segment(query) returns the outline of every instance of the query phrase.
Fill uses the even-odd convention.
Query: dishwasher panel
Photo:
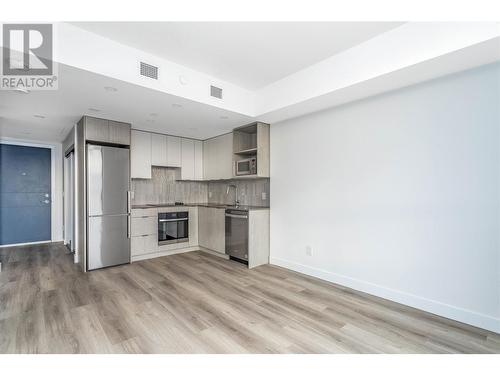
[[[225,215],[225,246],[226,254],[230,256],[233,259],[248,264],[248,239],[249,235],[248,226],[248,212],[243,210],[227,209]]]

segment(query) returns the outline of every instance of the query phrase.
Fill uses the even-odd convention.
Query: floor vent
[[[142,62],[140,64],[140,75],[153,79],[157,80],[158,78],[158,67]]]
[[[214,86],[210,86],[210,95],[213,97],[220,99],[222,99],[222,89]]]

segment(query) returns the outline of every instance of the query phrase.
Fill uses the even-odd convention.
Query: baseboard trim
[[[198,246],[192,246],[194,247],[189,247],[178,249],[172,250],[168,250],[157,252],[146,254],[134,256],[131,257],[131,263],[133,262],[160,257],[189,252],[194,251],[200,250],[202,249]]]
[[[12,244],[0,245],[0,248],[13,247],[27,246],[31,245],[44,244],[51,243],[54,241],[49,240],[47,241],[40,241],[34,242],[20,243]]]
[[[283,259],[271,257],[269,262],[272,264],[347,287],[418,309],[467,324],[494,332],[500,333],[500,319],[462,308],[408,293],[358,279],[320,269]]]

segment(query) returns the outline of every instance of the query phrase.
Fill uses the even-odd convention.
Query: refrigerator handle
[[[127,238],[130,239],[131,237],[131,217],[130,213],[127,217]]]
[[[127,238],[131,239],[131,191],[127,191],[127,214],[128,212],[127,221]]]

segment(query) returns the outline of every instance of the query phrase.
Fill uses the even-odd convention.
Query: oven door
[[[158,216],[158,241],[159,245],[163,245],[173,243],[188,241],[189,239],[189,227],[188,220],[189,222],[188,212],[173,212],[171,213],[160,213]]]

